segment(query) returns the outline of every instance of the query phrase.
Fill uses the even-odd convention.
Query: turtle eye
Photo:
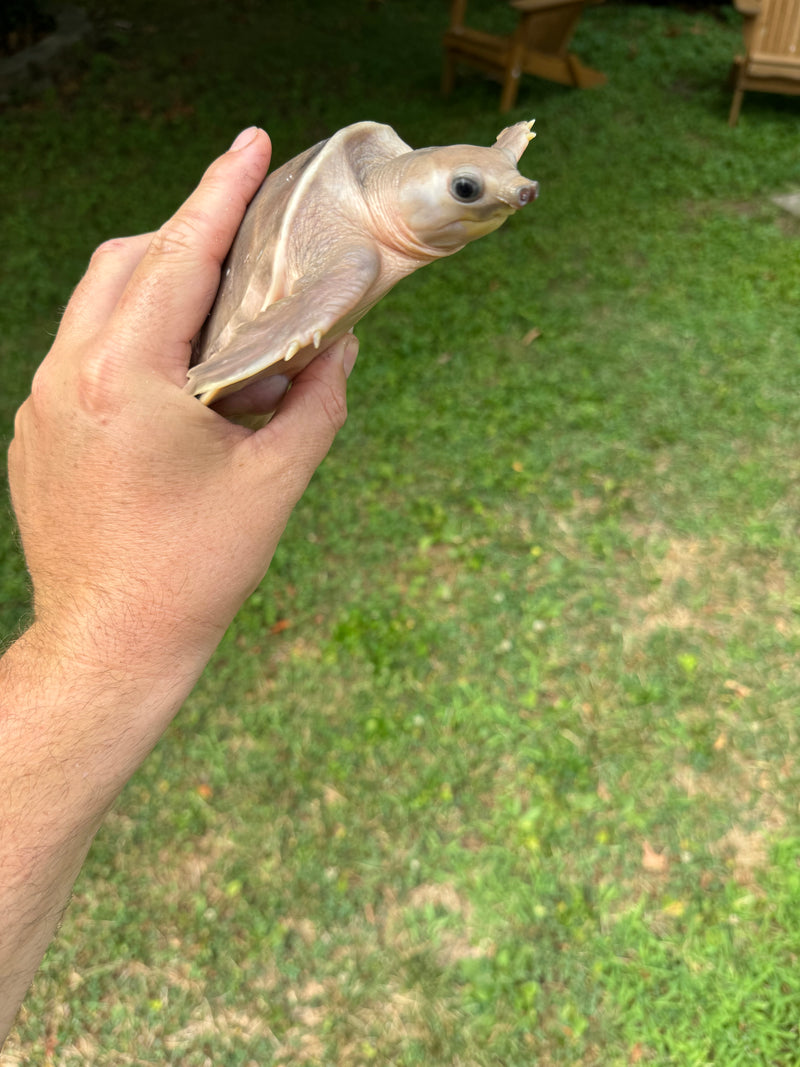
[[[479,199],[483,193],[483,185],[479,178],[471,175],[465,175],[461,174],[454,177],[451,183],[451,192],[455,199],[465,203],[470,203]]]

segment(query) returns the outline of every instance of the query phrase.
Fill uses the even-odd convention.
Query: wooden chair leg
[[[571,53],[567,53],[565,57],[566,65],[572,80],[572,86],[578,89],[581,85],[581,65],[576,56]]]
[[[523,16],[520,20],[516,31],[511,40],[504,71],[500,107],[500,113],[510,110],[515,104],[518,94],[527,37],[527,19]]]
[[[744,94],[743,90],[737,88],[734,93],[728,121],[730,126],[733,127],[737,124]]]
[[[573,87],[581,89],[589,89],[598,87],[606,84],[607,78],[604,73],[585,66],[573,53],[567,53],[565,59],[572,81]]]
[[[521,73],[519,69],[509,65],[505,72],[503,82],[500,105],[500,112],[503,113],[514,107],[517,98]]]
[[[730,126],[733,127],[737,124],[743,99],[744,93],[743,83],[744,79],[743,73],[744,69],[743,64],[737,61],[732,72],[731,81],[733,81],[733,96],[728,121]]]

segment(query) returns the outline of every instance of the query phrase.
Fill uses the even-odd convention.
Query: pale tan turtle
[[[398,281],[421,266],[460,250],[470,241],[498,228],[510,214],[537,198],[538,184],[520,175],[516,165],[532,137],[532,120],[504,128],[491,148],[463,145],[412,150],[389,126],[367,121],[348,126],[280,167],[266,178],[247,211],[223,268],[218,295],[196,344],[194,364],[189,371],[187,389],[207,405],[255,380],[278,372],[293,377],[318,354],[355,325]]]

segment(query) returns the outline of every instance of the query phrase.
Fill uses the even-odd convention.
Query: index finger
[[[249,203],[266,175],[271,153],[269,137],[263,130],[253,127],[239,135],[230,149],[208,168],[196,189],[179,209],[155,234],[119,301],[112,319],[112,327],[134,341],[137,363],[161,370],[182,383],[188,364],[188,347],[202,325],[218,287],[221,267]]]
[[[151,242],[153,235],[149,233],[123,238],[117,238],[106,241],[95,250],[86,272],[74,291],[64,311],[59,328],[59,335],[80,342],[85,341],[102,327],[114,310],[120,297]]]

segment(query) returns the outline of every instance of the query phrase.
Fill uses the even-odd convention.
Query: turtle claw
[[[297,353],[303,347],[309,342],[307,341],[303,343],[295,338],[290,344],[283,357],[283,362],[289,362]],[[322,341],[323,331],[318,328],[313,332],[312,339],[314,348],[318,350]]]

